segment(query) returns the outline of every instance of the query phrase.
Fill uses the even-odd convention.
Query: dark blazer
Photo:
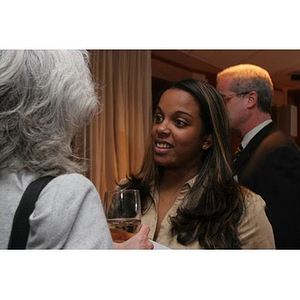
[[[262,196],[267,205],[266,213],[273,228],[276,246],[279,249],[300,249],[300,150],[297,145],[272,122],[255,135],[245,148],[236,159],[234,163],[234,170],[240,184],[245,186]]]

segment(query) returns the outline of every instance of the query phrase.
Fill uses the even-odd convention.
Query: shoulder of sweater
[[[93,183],[89,179],[84,176],[80,174],[74,173],[66,174],[60,175],[55,178],[45,187],[41,193],[41,197],[44,194],[52,195],[52,198],[55,194],[64,195],[71,195],[71,194],[75,197],[81,197],[89,191],[99,195]]]
[[[75,185],[79,184],[84,185],[93,185],[93,183],[86,177],[80,174],[76,173],[69,173],[71,174],[66,174],[60,175],[54,178],[50,183],[57,184],[66,184]]]

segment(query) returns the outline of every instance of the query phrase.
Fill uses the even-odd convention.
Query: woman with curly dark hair
[[[188,79],[173,83],[162,92],[155,111],[151,137],[140,171],[136,174],[132,174],[120,184],[120,188],[135,188],[140,190],[143,210],[142,223],[150,226],[149,238],[168,247],[176,249],[228,249],[275,248],[272,228],[265,214],[265,203],[262,198],[238,184],[233,178],[229,124],[223,99],[216,89],[209,84],[196,79]]]

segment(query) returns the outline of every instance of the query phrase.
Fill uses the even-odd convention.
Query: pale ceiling
[[[296,73],[300,74],[300,50],[154,50],[153,52],[156,57],[159,57],[165,61],[173,63],[178,66],[184,67],[198,73],[207,72],[211,74],[215,74],[221,70],[229,66],[242,63],[250,63],[258,65],[268,70],[270,74],[276,89],[289,90],[300,90],[300,80],[291,80],[291,74]]]

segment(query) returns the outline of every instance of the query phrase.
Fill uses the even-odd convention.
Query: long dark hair
[[[226,109],[221,96],[216,89],[209,84],[195,79],[186,79],[186,80],[175,82],[165,88],[162,93],[169,89],[176,89],[183,90],[192,95],[199,106],[200,110],[200,118],[202,122],[204,135],[211,135],[213,144],[209,149],[202,153],[201,160],[198,169],[198,173],[194,184],[184,199],[183,205],[178,208],[177,215],[171,218],[172,229],[171,233],[177,237],[177,241],[184,245],[188,245],[198,240],[199,244],[204,248],[215,249],[222,249],[241,248],[241,243],[238,234],[238,225],[244,210],[244,198],[242,189],[233,178],[231,153],[230,132],[229,124]],[[154,161],[152,143],[149,143],[141,169],[136,175],[132,174],[129,178],[129,182],[122,187],[134,187],[140,189],[144,204],[144,209],[147,208],[148,202],[144,199],[149,199],[150,193],[150,186],[157,185],[164,169],[156,165]]]

